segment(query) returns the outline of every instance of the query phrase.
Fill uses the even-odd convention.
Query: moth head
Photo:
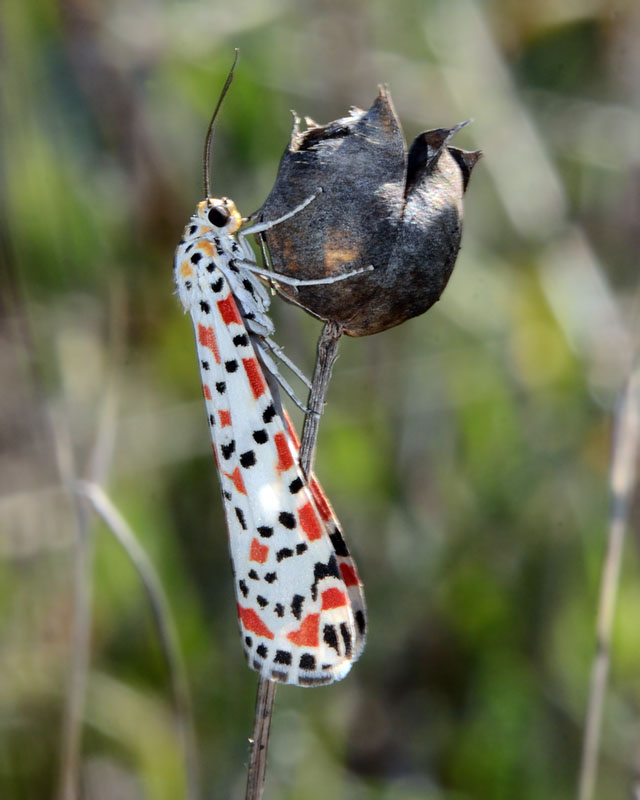
[[[215,233],[220,234],[233,234],[239,229],[242,223],[242,218],[237,209],[233,200],[224,197],[222,198],[208,198],[198,204],[197,214],[202,224]]]

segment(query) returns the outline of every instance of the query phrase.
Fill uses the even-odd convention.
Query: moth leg
[[[287,276],[274,272],[269,272],[256,266],[254,263],[240,259],[235,259],[236,263],[241,265],[246,269],[265,278],[296,287],[301,286],[309,286],[335,283],[363,273],[369,272],[374,269],[374,265],[368,265],[367,267],[355,269],[349,272],[339,275],[316,279],[303,280]]]
[[[252,225],[238,233],[238,238],[244,238],[251,234],[257,234],[269,230],[284,221],[294,216],[307,206],[323,191],[319,186],[315,193],[293,209],[277,219]]]
[[[309,389],[311,389],[311,383],[301,370],[286,356],[282,348],[269,337],[264,337],[264,341],[273,354],[293,372],[305,385]]]
[[[310,414],[319,417],[319,413],[313,412],[298,399],[294,391],[287,381],[280,373],[275,363],[267,351],[267,344],[263,341],[258,339],[259,349],[259,356],[266,370],[275,378],[282,388],[289,396],[294,403],[302,410],[305,415]]]

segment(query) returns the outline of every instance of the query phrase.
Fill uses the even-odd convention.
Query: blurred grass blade
[[[184,755],[189,800],[195,800],[199,797],[198,764],[189,690],[185,667],[180,650],[177,633],[168,600],[158,575],[131,528],[102,488],[92,482],[80,481],[76,485],[78,494],[88,500],[95,511],[104,522],[126,552],[139,576],[148,598],[171,680],[172,696],[179,737]]]

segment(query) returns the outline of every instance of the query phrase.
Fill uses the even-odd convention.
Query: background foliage
[[[455,144],[486,151],[468,190],[462,254],[442,301],[427,315],[373,338],[343,341],[320,433],[316,470],[336,508],[366,584],[371,636],[364,656],[344,682],[327,689],[278,691],[266,797],[354,799],[568,798],[574,795],[594,634],[595,608],[609,502],[607,483],[612,411],[631,361],[635,321],[640,208],[639,7],[623,0],[486,0],[288,0],[217,2],[33,0],[2,5],[2,248],[0,526],[0,797],[18,800],[53,797],[59,780],[64,699],[73,650],[74,570],[82,514],[67,491],[71,480],[87,476],[102,483],[131,524],[160,575],[175,615],[192,694],[204,798],[241,798],[256,683],[241,654],[220,504],[201,399],[190,327],[172,294],[171,255],[195,202],[201,198],[201,150],[207,121],[237,45],[242,58],[218,126],[214,152],[214,188],[249,214],[266,198],[290,130],[290,107],[321,122],[342,116],[350,104],[369,107],[379,82],[389,83],[408,141],[420,131],[474,117]],[[91,647],[80,764],[83,797],[162,800],[184,796],[184,772],[171,713],[169,681],[145,595],[128,559],[102,523],[90,525],[92,576]],[[626,797],[640,763],[638,537],[628,542],[620,590],[598,797]],[[277,299],[272,307],[280,344],[309,373],[320,325]]]

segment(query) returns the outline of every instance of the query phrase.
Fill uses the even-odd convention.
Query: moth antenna
[[[210,173],[211,149],[215,122],[222,103],[231,84],[239,56],[239,50],[235,47],[235,55],[233,63],[216,105],[209,125],[204,148],[204,189],[205,197],[208,201],[210,194]]]

